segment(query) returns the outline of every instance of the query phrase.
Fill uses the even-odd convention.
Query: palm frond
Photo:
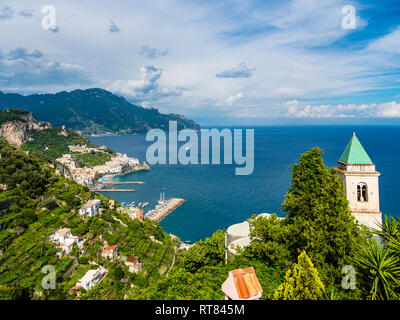
[[[365,250],[357,257],[353,259],[355,263],[364,276],[368,278],[372,283],[370,293],[371,299],[391,299],[398,298],[398,295],[395,290],[400,287],[400,271],[399,258],[395,255],[391,255],[389,249],[383,246],[378,246],[376,241],[373,240],[370,247]]]

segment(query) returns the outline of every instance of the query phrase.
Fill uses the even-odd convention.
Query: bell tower
[[[376,171],[375,166],[358,139],[354,133],[340,159],[336,168],[337,174],[342,180],[344,184],[346,197],[349,202],[350,210],[360,224],[366,225],[367,227],[375,229],[380,229],[378,224],[382,224],[382,215],[379,204],[379,179],[380,173]]]

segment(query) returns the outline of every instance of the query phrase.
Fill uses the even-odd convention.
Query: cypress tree
[[[345,194],[344,185],[336,173],[335,169],[329,169],[325,166],[321,157],[323,153],[319,148],[314,148],[301,156],[298,164],[293,164],[292,175],[292,186],[286,194],[286,198],[282,205],[282,209],[288,213],[285,223],[291,230],[287,243],[292,254],[293,261],[304,249],[308,254],[322,273],[323,279],[334,278],[340,277],[341,268],[350,261],[350,258],[366,244],[364,231],[357,223],[350,210]]]
[[[274,300],[317,300],[322,298],[325,289],[317,270],[304,250],[298,257],[298,261],[292,268],[287,271],[285,278],[285,282],[278,287],[274,294]]]

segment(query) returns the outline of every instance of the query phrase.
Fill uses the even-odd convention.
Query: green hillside
[[[201,127],[193,121],[176,114],[161,114],[156,108],[145,108],[131,104],[123,98],[113,94],[105,90],[94,88],[95,89],[77,90],[70,92],[61,92],[54,94],[37,94],[25,96],[18,94],[5,94],[0,92],[0,109],[14,108],[27,110],[33,113],[34,118],[40,121],[45,121],[49,122],[54,126],[60,126],[64,125],[69,128],[74,130],[81,131],[86,134],[103,133],[118,133],[122,134],[131,133],[144,133],[153,128],[160,128],[164,130],[168,129],[169,120],[176,120],[178,123],[178,129],[187,128],[199,129]]]
[[[159,224],[151,221],[146,221],[142,224],[136,220],[132,220],[125,214],[109,208],[107,199],[72,181],[55,174],[53,169],[40,160],[13,146],[0,139],[0,183],[2,188],[0,194],[0,299],[16,299],[20,298],[41,299],[70,299],[77,298],[76,293],[71,294],[70,290],[88,269],[96,269],[89,263],[97,263],[108,270],[108,274],[101,283],[86,293],[83,289],[79,299],[122,299],[135,288],[146,287],[161,277],[168,269],[174,255],[174,244],[170,236],[164,233]],[[70,256],[56,257],[57,249],[48,237],[59,228],[69,228],[74,235],[79,234],[86,238],[82,250],[75,246]],[[139,261],[144,263],[144,269],[138,274],[130,273],[122,258],[112,262],[106,260],[101,256],[102,248],[105,244],[112,245],[117,244],[120,257],[133,255],[139,257]],[[81,205],[88,200],[93,198],[102,199],[102,213],[84,220],[77,212]],[[49,265],[56,267],[57,285],[56,290],[43,290],[41,283],[43,278],[42,267]],[[160,242],[152,242],[149,236],[153,236]]]
[[[86,145],[89,147],[98,147],[93,144],[85,137],[72,130],[67,129],[66,131],[67,135],[60,134],[62,129],[59,127],[41,130],[33,130],[29,133],[31,137],[31,140],[26,142],[23,146],[23,149],[28,151],[43,159],[50,161],[60,157],[64,154],[70,153],[68,146],[71,145]]]

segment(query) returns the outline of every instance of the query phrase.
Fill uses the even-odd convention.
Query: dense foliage
[[[378,232],[381,238],[382,243],[380,244],[374,239],[370,242],[368,246],[353,259],[359,274],[361,274],[361,280],[365,287],[367,297],[373,300],[390,299],[394,299],[398,300],[400,297],[400,245],[400,224],[399,220],[392,217],[386,217],[383,222],[382,231]]]
[[[55,174],[54,169],[20,149],[12,146],[0,139],[0,182],[2,189],[0,193],[0,299],[69,299],[78,298],[75,293],[70,293],[70,288],[90,269],[96,269],[95,263],[102,266],[109,272],[103,281],[94,288],[80,295],[79,299],[122,299],[135,288],[146,287],[157,280],[168,271],[174,255],[176,245],[170,236],[165,234],[158,223],[150,221],[140,222],[129,218],[127,214],[109,208],[107,199],[72,181]],[[81,234],[85,240],[82,250],[75,246],[71,254],[59,257],[55,256],[58,250],[48,237],[60,228],[69,228],[74,235]],[[85,218],[77,214],[80,206],[88,200],[93,198],[102,199],[102,212],[91,218]],[[56,269],[57,281],[56,289],[43,290],[41,282],[44,276],[41,269],[48,264]],[[132,255],[138,256],[140,262],[144,262],[144,269],[138,274],[129,272],[123,258]],[[101,255],[103,246],[117,244],[119,257],[116,261],[107,261]],[[154,237],[156,241],[152,241],[150,236]]]
[[[30,133],[31,139],[23,145],[23,149],[28,151],[32,153],[37,157],[50,161],[54,160],[60,157],[64,154],[70,153],[68,146],[71,145],[86,145],[89,147],[96,147],[85,137],[72,130],[66,129],[65,131],[66,135],[61,134],[62,128],[59,127],[55,128],[50,128],[42,130],[32,130]]]
[[[50,181],[50,176],[49,171],[44,168],[42,163],[38,160],[28,156],[21,150],[17,150],[2,139],[0,139],[1,156],[0,161],[0,183],[3,184],[5,189],[14,191],[13,194],[14,198],[17,196],[27,196],[29,197],[41,195],[45,190],[47,185]]]
[[[30,112],[23,110],[19,110],[9,109],[5,111],[0,111],[0,125],[6,122],[17,121],[24,121],[24,116],[28,115],[29,113]]]
[[[263,299],[270,299],[277,288],[284,278],[284,274],[282,270],[271,266],[263,260],[254,258],[250,259],[241,255],[229,260],[225,263],[224,251],[222,249],[224,245],[223,231],[217,231],[211,237],[197,243],[187,251],[183,251],[177,256],[177,260],[174,267],[167,277],[162,278],[149,288],[136,290],[131,298],[140,299],[185,299],[183,300],[199,299],[224,299],[224,295],[221,289],[221,285],[226,279],[230,270],[252,266],[255,270],[259,280],[263,288]],[[201,263],[202,258],[206,260]]]
[[[290,248],[293,253],[297,254],[305,250],[317,267],[326,266],[329,273],[338,275],[341,267],[349,262],[351,257],[365,245],[365,235],[351,213],[344,191],[344,185],[336,173],[335,169],[329,169],[323,164],[321,150],[314,148],[301,156],[298,164],[293,165],[292,176],[292,187],[288,192],[282,206],[284,211],[287,211],[287,224],[291,226],[291,237]]]

